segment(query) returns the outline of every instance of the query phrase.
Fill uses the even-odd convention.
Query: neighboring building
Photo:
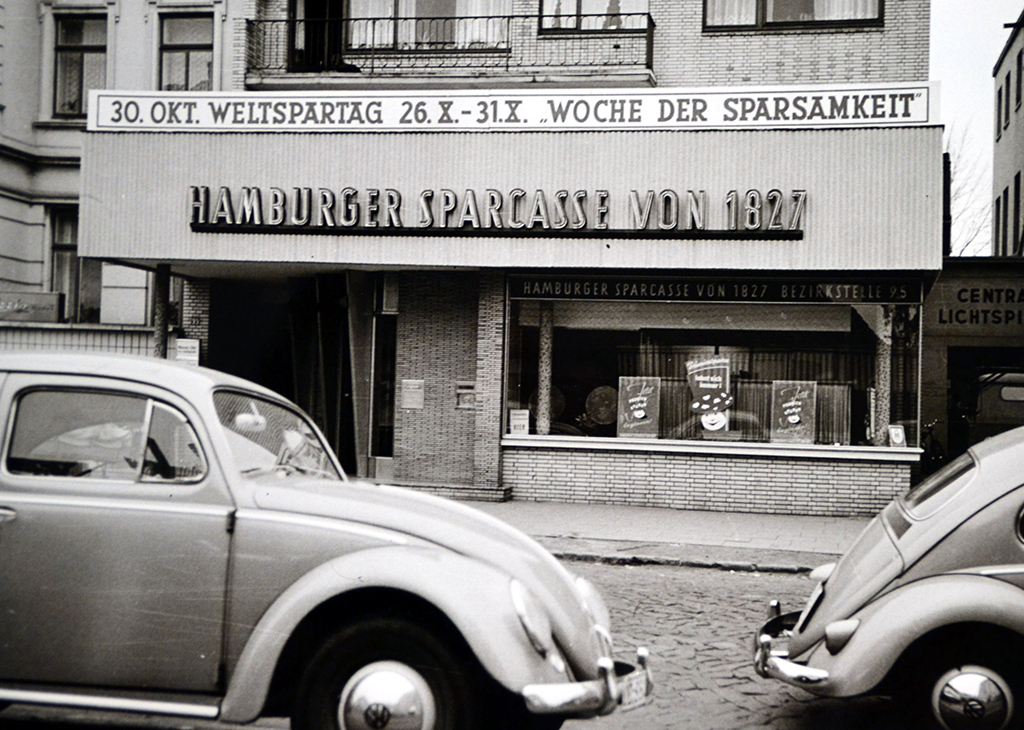
[[[993,219],[992,254],[996,256],[1024,256],[1022,245],[1021,187],[1024,170],[1024,115],[1022,111],[1024,71],[1024,11],[1013,29],[993,70],[995,85],[995,119],[993,161]]]
[[[1024,13],[1021,13],[993,69],[995,119],[993,157],[993,216],[991,257],[946,257],[941,275],[925,301],[922,360],[922,424],[932,424],[936,450],[946,461],[964,453],[969,446],[994,433],[1024,424],[1024,334],[1024,248],[1022,244],[1021,178],[1024,173],[1024,116],[1022,112],[1022,85],[1024,81]]]
[[[153,289],[157,322],[170,307],[174,342],[199,342],[202,363],[253,378],[292,396],[318,418],[352,472],[457,496],[598,501],[704,509],[831,514],[871,513],[910,484],[918,432],[921,300],[942,264],[942,139],[928,69],[928,0],[648,0],[287,0],[151,3],[119,7],[55,1],[39,4],[42,67],[91,69],[101,48],[111,57],[104,78],[107,91],[93,96],[88,133],[68,126],[44,100],[24,126],[33,142],[60,128],[70,166],[62,205],[26,204],[42,220],[56,221],[75,204],[73,164],[83,148],[77,249],[85,261],[102,260],[99,321],[152,336],[143,307],[114,306],[131,274]],[[13,259],[44,262],[65,243],[54,221],[50,239],[34,234]],[[53,340],[83,325],[0,326],[0,343],[15,333]],[[40,99],[74,97],[45,72],[35,86]],[[39,263],[20,289],[47,293],[52,283]]]

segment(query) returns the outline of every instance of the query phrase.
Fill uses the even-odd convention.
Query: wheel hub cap
[[[936,685],[932,697],[932,708],[936,718],[946,730],[1004,730],[1014,712],[1012,694],[1007,684],[998,674],[987,668],[976,666],[965,666],[947,672]]]
[[[436,709],[432,692],[423,677],[411,667],[398,662],[386,661],[373,663],[362,668],[349,679],[341,693],[338,712],[339,727],[343,730],[431,730],[435,727]]]

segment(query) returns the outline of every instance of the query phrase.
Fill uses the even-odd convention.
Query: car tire
[[[473,657],[464,657],[436,632],[404,618],[368,617],[350,624],[335,633],[313,656],[303,671],[294,700],[291,721],[292,730],[363,730],[393,725],[388,718],[405,717],[408,724],[428,730],[472,730],[480,727],[480,694],[472,671],[466,671]]]
[[[965,647],[932,652],[926,663],[917,665],[920,672],[916,681],[910,683],[905,703],[915,727],[927,727],[942,730],[976,727],[980,730],[1021,730],[1024,726],[1024,679],[1017,663],[1019,654],[982,645],[971,648]]]

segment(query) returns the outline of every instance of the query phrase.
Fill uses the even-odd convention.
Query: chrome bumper
[[[522,692],[529,711],[538,714],[556,714],[571,717],[586,717],[609,714],[620,706],[625,710],[630,710],[648,703],[653,693],[653,682],[648,665],[648,651],[642,647],[637,650],[637,667],[602,656],[598,661],[599,679],[586,681],[527,685]]]
[[[806,666],[789,660],[788,655],[788,648],[779,648],[778,642],[787,640],[800,617],[800,612],[780,613],[777,601],[772,601],[769,619],[756,634],[754,642],[754,668],[761,677],[777,679],[799,687],[807,687],[825,683],[830,676],[827,671]]]

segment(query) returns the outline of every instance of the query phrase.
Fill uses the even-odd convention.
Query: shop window
[[[98,260],[78,258],[77,249],[78,215],[77,209],[56,209],[51,214],[52,241],[51,246],[51,291],[63,294],[65,319],[70,322],[99,323],[102,276],[102,264]]]
[[[541,28],[545,31],[603,31],[642,30],[646,29],[647,0],[541,0]]]
[[[83,117],[86,113],[88,90],[104,88],[106,80],[106,61],[107,21],[105,16],[72,15],[56,17],[54,117]]]
[[[184,91],[207,91],[213,88],[213,15],[199,15],[165,16],[161,18],[160,68],[161,90]]]
[[[904,425],[911,439],[916,438],[918,340],[920,324],[917,305],[849,305],[715,304],[652,302],[613,302],[513,299],[510,303],[505,433],[558,436],[859,445],[887,444],[888,425]]]
[[[705,28],[759,27],[768,28],[775,26],[826,25],[879,25],[883,19],[883,0],[705,0]]]

